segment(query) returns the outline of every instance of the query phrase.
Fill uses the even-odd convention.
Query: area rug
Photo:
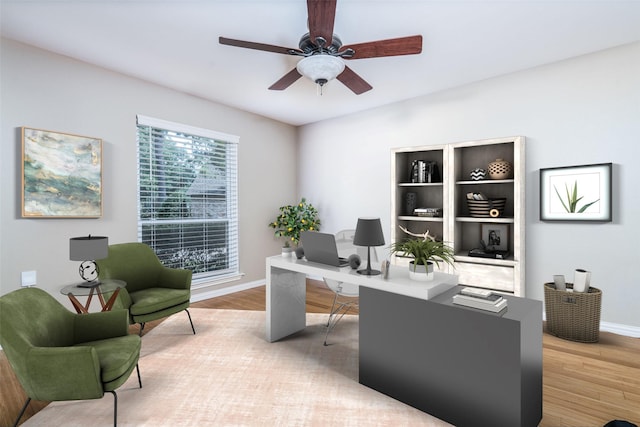
[[[323,345],[327,315],[307,314],[307,329],[277,343],[270,343],[265,340],[265,312],[232,310],[190,309],[197,334],[192,335],[186,314],[180,313],[170,317],[143,337],[141,358],[139,364],[144,388],[139,389],[135,373],[118,391],[118,426],[125,426],[366,426],[450,426],[444,422],[358,383],[358,324],[356,316],[345,316],[329,336],[329,346]],[[95,400],[52,403],[23,424],[29,426],[113,426],[113,395],[107,394],[101,399]]]

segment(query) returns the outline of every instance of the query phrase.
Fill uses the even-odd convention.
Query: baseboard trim
[[[609,322],[600,321],[600,332],[608,332],[624,336],[635,338],[640,338],[640,327]],[[543,321],[546,321],[546,312],[543,311]]]
[[[600,331],[610,332],[616,334],[636,338],[640,338],[640,327],[633,326],[601,321],[600,324]]]
[[[227,295],[265,285],[265,280],[260,280],[236,285],[226,286],[221,288],[195,294],[192,294],[191,302],[196,302],[217,297]]]

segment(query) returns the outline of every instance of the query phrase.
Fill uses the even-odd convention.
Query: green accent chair
[[[137,369],[139,386],[142,387],[138,363],[141,346],[140,336],[130,334],[127,310],[121,310],[84,314],[73,313],[45,291],[38,288],[23,288],[0,297],[0,342],[8,360],[27,396],[27,400],[16,420],[16,426],[32,399],[43,401],[59,401],[93,399],[103,398],[105,391],[114,395],[114,425],[117,425],[117,395],[115,390],[126,382],[133,370]]]
[[[147,322],[163,318],[184,310],[188,315],[193,334],[196,333],[188,308],[190,304],[190,291],[192,274],[191,270],[170,268],[163,266],[153,250],[147,244],[134,242],[110,245],[107,258],[97,261],[100,279],[118,279],[126,282],[126,288],[121,289],[114,307],[121,307],[129,310],[131,324],[136,323],[140,325],[140,337]]]

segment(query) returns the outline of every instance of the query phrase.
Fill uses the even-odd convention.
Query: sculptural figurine
[[[425,241],[428,240],[435,241],[435,237],[431,236],[429,230],[426,230],[426,232],[422,234],[414,233],[411,232],[403,226],[399,225],[399,228],[404,232],[412,236],[421,238]]]

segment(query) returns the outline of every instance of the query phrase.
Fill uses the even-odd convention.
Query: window
[[[201,279],[221,279],[239,274],[238,249],[237,180],[237,145],[239,138],[235,136],[151,118],[138,115],[137,120],[138,171],[138,240],[151,246],[165,266],[192,270],[194,281]]]

